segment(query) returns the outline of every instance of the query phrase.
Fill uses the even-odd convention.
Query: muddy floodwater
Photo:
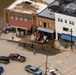
[[[13,2],[16,0],[0,0],[0,28],[3,28],[5,24],[4,22],[3,9],[7,7]]]

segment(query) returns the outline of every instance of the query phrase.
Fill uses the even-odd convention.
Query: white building
[[[56,13],[55,14],[55,22],[56,36],[56,40],[60,39],[59,38],[59,37],[63,39],[71,41],[75,41],[76,39],[76,7],[75,9],[76,5],[75,2],[76,4],[76,0],[73,2],[68,4]],[[71,30],[72,30],[72,31],[71,32]]]

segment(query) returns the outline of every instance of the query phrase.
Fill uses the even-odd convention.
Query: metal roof
[[[42,28],[38,27],[37,30],[49,33],[54,33],[54,30],[49,30],[45,28]]]
[[[76,0],[73,0],[72,2],[65,5],[62,9],[58,11],[58,13],[62,13],[63,14],[72,16],[76,17]]]
[[[55,13],[50,10],[52,9],[47,8],[40,13],[37,15],[39,16],[51,19],[55,19]]]
[[[48,8],[54,5],[59,5],[59,1],[55,1],[55,2],[51,4],[41,12],[37,15],[39,16],[51,19],[55,20],[55,11],[54,11],[50,8]]]
[[[41,0],[49,4],[53,2],[55,0]]]
[[[51,4],[41,12],[37,15],[41,17],[52,19],[55,20],[55,12],[57,12],[57,13],[66,14],[67,15],[73,16],[76,17],[76,0],[71,1],[70,3],[60,3],[60,1],[59,0],[57,0]],[[58,6],[56,7],[56,6]],[[57,8],[57,7],[59,7]]]

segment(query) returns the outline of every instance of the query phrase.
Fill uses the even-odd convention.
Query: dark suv
[[[0,56],[0,63],[7,64],[9,63],[9,57],[5,56]]]

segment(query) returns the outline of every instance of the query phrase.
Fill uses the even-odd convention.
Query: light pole
[[[48,59],[48,55],[47,53],[46,58],[45,69],[45,74],[43,75],[47,75],[47,67]]]
[[[70,31],[71,33],[71,51],[73,49],[72,44],[72,32],[73,34],[72,27]]]

